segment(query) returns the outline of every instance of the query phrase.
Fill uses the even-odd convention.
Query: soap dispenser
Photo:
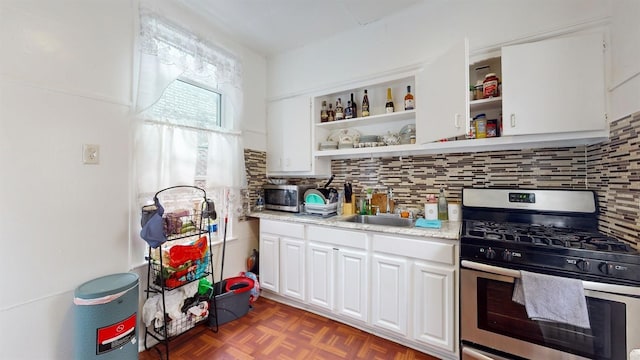
[[[448,220],[448,205],[447,200],[444,193],[444,188],[441,188],[440,191],[438,198],[438,219],[441,220]]]
[[[387,195],[387,201],[386,212],[387,214],[391,214],[394,212],[394,208],[393,189],[389,187]]]

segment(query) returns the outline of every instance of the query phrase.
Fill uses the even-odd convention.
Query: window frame
[[[209,91],[218,95],[217,113],[216,117],[218,121],[215,123],[213,128],[227,129],[224,125],[225,123],[223,116],[224,112],[224,93],[218,89],[195,80],[185,76],[180,76],[174,81],[180,81],[201,89]],[[206,130],[211,130],[207,128],[203,128]]]

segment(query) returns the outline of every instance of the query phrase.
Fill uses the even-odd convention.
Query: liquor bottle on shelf
[[[332,105],[330,102],[329,107],[329,108],[327,112],[328,117],[327,120],[329,122],[333,122],[335,119],[335,113],[332,107]]]
[[[407,93],[404,98],[404,106],[405,110],[413,110],[415,106],[414,97],[412,93],[411,95],[411,86],[407,86]]]
[[[357,107],[356,103],[354,99],[354,94],[352,93],[350,94],[351,100],[350,99],[351,104],[351,108],[352,116],[353,118],[357,118]]]
[[[386,113],[393,113],[394,111],[394,104],[392,98],[391,92],[391,88],[387,88],[387,97],[386,106],[385,104]]]
[[[353,110],[351,101],[349,100],[347,104],[347,107],[344,109],[345,119],[352,119],[353,117]]]
[[[364,90],[364,95],[362,105],[362,117],[366,117],[370,115],[369,110],[369,101],[367,91],[367,89]]]
[[[341,98],[338,98],[336,105],[335,114],[335,121],[344,119],[344,110],[341,102]]]
[[[326,101],[322,101],[321,114],[321,122],[323,123],[328,121],[328,119],[327,106]]]

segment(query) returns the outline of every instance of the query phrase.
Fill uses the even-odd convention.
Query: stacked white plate
[[[325,216],[337,213],[337,202],[326,204],[305,204],[305,212],[311,214],[315,214]]]
[[[332,141],[324,141],[326,142],[321,142],[319,145],[319,150],[333,150],[338,149],[338,142]]]
[[[378,142],[379,140],[379,136],[377,135],[361,135],[359,142],[364,143],[374,142]]]

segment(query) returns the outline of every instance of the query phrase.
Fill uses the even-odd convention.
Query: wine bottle
[[[335,115],[334,111],[332,107],[332,105],[330,102],[329,107],[329,108],[327,112],[328,117],[327,121],[329,122],[333,122],[335,119]]]
[[[414,109],[415,105],[414,98],[413,94],[411,94],[411,86],[407,86],[407,93],[404,98],[404,106],[405,110],[410,110]]]
[[[365,117],[370,115],[369,110],[369,101],[368,96],[366,88],[364,91],[364,95],[362,105],[362,116]]]
[[[349,100],[346,107],[344,112],[345,116],[345,119],[352,119],[353,117],[353,113],[352,104],[350,100]]]
[[[353,118],[357,118],[357,107],[356,103],[354,99],[354,95],[355,94],[351,93],[351,108],[352,116]]]
[[[322,101],[321,113],[320,118],[321,116],[321,122],[323,123],[328,121],[328,119],[327,106],[326,101]]]
[[[341,98],[338,98],[336,105],[335,114],[335,121],[344,119],[344,112],[343,107],[341,102]]]
[[[391,92],[391,88],[387,88],[387,101],[385,106],[386,112],[386,113],[390,113],[394,112],[394,104],[392,98]]]

